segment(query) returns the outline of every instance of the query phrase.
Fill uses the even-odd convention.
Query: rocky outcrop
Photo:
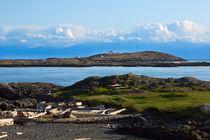
[[[9,85],[11,84],[5,83],[0,83],[0,97],[6,99],[16,99],[20,97],[20,96],[22,96],[17,93],[15,93],[14,89]]]
[[[56,92],[61,90],[65,87],[60,86],[50,83],[45,83],[39,82],[35,83],[21,82],[19,83],[0,83],[0,109],[3,110],[10,110],[16,108],[31,108],[35,107],[38,101],[51,101],[55,100],[54,98],[50,93]]]
[[[39,82],[35,83],[22,82],[18,83],[0,83],[0,97],[6,99],[11,100],[23,98],[35,98],[39,100],[40,98],[40,100],[48,96],[48,93],[53,92],[59,91],[63,89],[63,88],[64,87],[60,86],[50,83],[45,83]]]
[[[66,91],[68,91],[68,94],[78,94],[86,92],[86,93],[95,91],[100,87],[107,88],[114,83],[114,84],[118,84],[122,85],[122,87],[130,89],[133,89],[133,91],[131,90],[128,92],[130,93],[134,92],[135,94],[139,90],[143,91],[144,90],[149,90],[153,91],[155,90],[163,92],[182,91],[191,91],[195,90],[202,91],[209,91],[210,89],[210,82],[202,81],[192,77],[186,77],[174,79],[174,78],[163,79],[159,78],[154,78],[142,75],[136,75],[132,73],[129,74],[119,75],[108,76],[104,77],[89,77],[83,80],[78,82],[71,86],[65,88]]]

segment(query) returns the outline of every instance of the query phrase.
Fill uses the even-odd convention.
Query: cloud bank
[[[174,21],[166,23],[155,23],[143,25],[138,25],[132,30],[128,32],[123,32],[117,31],[113,29],[107,30],[98,30],[92,29],[77,25],[67,24],[63,24],[51,27],[28,26],[24,26],[8,27],[9,26],[0,27],[0,46],[9,45],[26,45],[30,47],[47,46],[59,47],[57,46],[66,47],[87,43],[100,42],[107,42],[130,41],[137,41],[145,43],[165,43],[170,42],[181,41],[195,43],[210,43],[210,28],[192,22],[192,21],[185,20],[183,21]]]

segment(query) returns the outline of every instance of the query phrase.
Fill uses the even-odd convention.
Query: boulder
[[[21,95],[20,96],[17,92],[16,94],[14,90],[8,83],[0,83],[0,96],[1,98],[10,99],[16,99],[20,97]]]
[[[200,107],[200,111],[203,113],[210,113],[210,104],[205,104]]]
[[[204,127],[205,126],[210,128],[210,119],[208,121],[207,119],[204,123]]]

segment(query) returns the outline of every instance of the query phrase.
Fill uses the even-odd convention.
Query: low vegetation
[[[103,77],[104,78],[96,77],[87,78],[67,88],[63,91],[52,94],[56,97],[69,98],[73,98],[85,102],[90,105],[94,106],[99,104],[103,104],[107,107],[124,108],[124,107],[128,108],[126,113],[138,113],[148,111],[152,111],[156,117],[162,117],[166,116],[167,117],[178,118],[195,117],[197,118],[210,117],[210,114],[201,115],[199,109],[202,104],[210,103],[210,83],[198,80],[194,78],[187,77],[176,79],[168,78],[170,79],[163,79],[153,78],[145,76],[140,76],[132,74],[125,74],[127,75],[122,75]],[[114,88],[112,86],[114,80],[114,84],[118,84],[121,86]]]

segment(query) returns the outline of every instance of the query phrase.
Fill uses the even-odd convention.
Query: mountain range
[[[50,27],[32,26],[6,26],[0,27],[0,59],[18,59],[23,58],[34,59],[56,57],[66,58],[80,56],[88,56],[100,53],[107,53],[110,51],[123,53],[124,52],[153,51],[157,51],[169,53],[186,59],[210,59],[209,50],[210,52],[210,28],[192,22],[192,21],[185,20],[183,21],[174,21],[166,23],[157,23],[138,25],[130,31],[117,31],[113,29],[101,30],[92,29],[78,25],[67,24],[63,24]]]

